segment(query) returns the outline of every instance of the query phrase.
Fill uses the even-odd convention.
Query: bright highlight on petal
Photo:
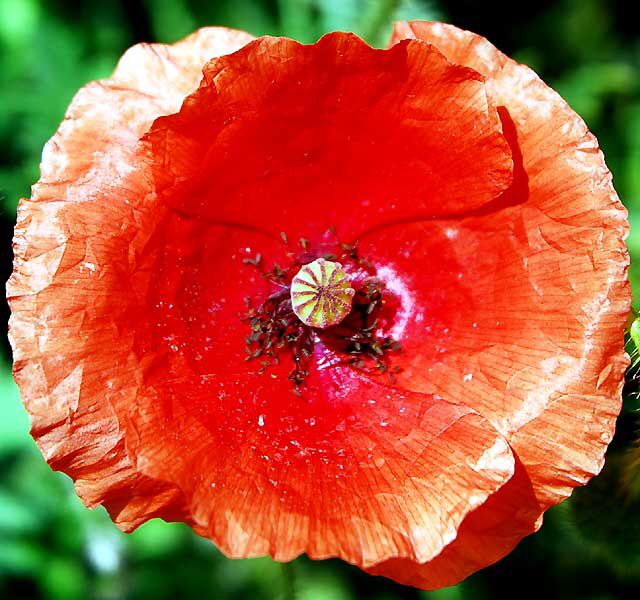
[[[51,466],[70,475],[87,506],[104,505],[118,526],[127,531],[154,517],[186,522],[230,556],[339,557],[375,573],[428,590],[451,585],[507,554],[521,538],[539,528],[544,511],[598,473],[613,432],[626,362],[622,338],[631,299],[627,281],[626,218],[596,141],[576,114],[530,70],[503,55],[485,39],[442,23],[398,23],[389,50],[372,49],[353,34],[333,33],[308,47],[284,38],[259,38],[220,28],[202,29],[175,45],[138,45],[126,53],[111,79],[83,87],[44,153],[41,179],[19,207],[14,272],[8,284],[15,377],[32,422],[32,434]]]

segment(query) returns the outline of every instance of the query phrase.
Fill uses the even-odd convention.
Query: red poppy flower
[[[530,70],[509,60],[483,38],[441,23],[399,23],[389,50],[374,50],[351,34],[332,33],[309,47],[283,38],[253,38],[227,29],[204,28],[176,45],[138,45],[126,53],[111,79],[87,85],[75,98],[60,129],[45,148],[41,179],[20,206],[15,241],[16,267],[8,286],[16,377],[33,424],[32,433],[51,466],[70,475],[86,505],[103,504],[121,529],[130,530],[152,517],[185,521],[232,557],[264,555],[287,561],[304,552],[315,558],[338,556],[374,573],[424,588],[450,585],[506,554],[521,538],[539,527],[542,513],[598,472],[615,424],[625,364],[622,335],[629,305],[625,215],[595,140],[575,113]]]

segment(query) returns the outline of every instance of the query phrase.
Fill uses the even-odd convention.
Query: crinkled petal
[[[188,520],[180,490],[137,472],[126,451],[121,410],[135,399],[143,377],[138,356],[134,352],[133,307],[144,295],[152,274],[136,269],[141,256],[148,252],[148,241],[164,212],[156,204],[149,177],[144,174],[145,158],[136,152],[137,140],[158,116],[178,110],[184,96],[196,88],[202,76],[202,65],[214,56],[235,50],[253,37],[218,27],[200,30],[174,46],[144,43],[127,51],[111,79],[89,84],[77,94],[58,132],[48,143],[43,155],[41,180],[33,188],[32,198],[20,203],[14,242],[15,269],[6,289],[12,311],[10,333],[15,359],[14,373],[32,422],[32,434],[52,466],[73,476],[79,495],[91,506],[103,502],[119,525],[127,530],[160,513],[166,518]]]
[[[341,237],[355,236],[361,229],[382,223],[471,210],[489,202],[509,186],[512,176],[511,150],[504,138],[496,109],[487,100],[482,77],[472,70],[450,64],[436,49],[418,41],[401,43],[388,50],[373,50],[353,34],[328,34],[315,45],[305,46],[284,38],[261,38],[234,54],[214,60],[205,68],[205,77],[198,91],[188,98],[179,113],[157,120],[147,138],[156,163],[155,180],[164,202],[182,214],[220,223],[235,223],[265,228],[277,235],[280,231],[298,231],[313,241],[333,226]]]
[[[370,566],[391,557],[406,557],[423,562],[437,555],[455,536],[462,519],[512,477],[514,465],[509,447],[499,434],[482,418],[463,405],[455,405],[432,396],[396,390],[371,381],[341,366],[323,371],[305,385],[302,397],[295,395],[286,376],[273,378],[272,373],[239,375],[212,374],[167,380],[162,373],[148,379],[146,390],[131,408],[127,442],[139,470],[152,477],[175,483],[189,499],[194,527],[233,558],[269,554],[278,560],[289,560],[304,552],[315,558],[337,556],[361,566]]]
[[[453,585],[468,575],[486,566],[489,558],[503,555],[512,549],[524,536],[523,530],[516,525],[520,523],[531,523],[540,513],[541,509],[536,499],[527,471],[516,456],[515,472],[512,478],[477,509],[468,514],[459,527],[456,538],[437,556],[422,566],[414,560],[403,558],[392,558],[366,570],[373,574],[385,576],[405,584],[425,589],[437,589]]]
[[[213,57],[232,52],[254,39],[252,35],[224,28],[202,28],[174,45],[154,44],[139,44],[131,48],[124,54],[110,79],[93,82],[82,88],[74,98],[59,129],[45,147],[41,167],[41,179],[34,187],[32,198],[39,201],[51,198],[83,199],[83,195],[108,186],[114,174],[122,176],[136,166],[128,153],[157,117],[177,112],[185,97],[196,89],[202,77],[203,65]],[[80,188],[83,181],[88,187]]]
[[[468,409],[423,394],[401,393],[335,366],[324,370],[326,349],[318,344],[310,378],[305,382],[303,397],[295,396],[288,374],[293,366],[287,356],[260,375],[260,361],[246,361],[245,336],[250,330],[242,315],[246,290],[267,296],[270,286],[255,266],[246,262],[260,250],[273,257],[283,250],[283,243],[255,231],[213,224],[168,213],[156,227],[156,252],[145,255],[140,268],[156,275],[143,300],[136,305],[139,315],[134,321],[148,324],[138,328],[136,351],[144,365],[144,386],[129,413],[127,447],[140,472],[175,485],[190,499],[190,520],[198,532],[214,540],[229,556],[253,556],[268,553],[283,561],[305,552],[317,558],[337,555],[363,567],[391,557],[404,556],[423,561],[437,555],[454,537],[462,519],[511,478],[513,466],[509,447],[486,423]]]
[[[505,132],[515,150],[515,178],[511,190],[491,206],[460,219],[417,223],[408,228],[371,231],[363,251],[378,252],[378,258],[403,275],[405,287],[412,289],[414,308],[407,311],[403,339],[405,369],[398,379],[402,387],[467,402],[507,437],[529,477],[540,510],[521,511],[509,523],[522,537],[540,526],[540,513],[599,471],[620,408],[623,373],[627,364],[622,341],[630,300],[626,271],[629,260],[623,241],[627,233],[626,213],[611,186],[611,177],[595,140],[582,121],[557,94],[545,85],[531,70],[508,59],[483,38],[440,23],[400,23],[396,28],[393,41],[412,36],[436,45],[452,62],[472,67],[487,77],[488,96],[500,107]],[[430,565],[402,565],[400,581],[422,581],[422,588],[450,584],[504,555],[514,544],[496,529],[492,542],[479,546],[476,531],[462,526],[456,542],[460,557],[445,564],[449,572],[445,579]],[[399,245],[392,254],[383,250],[391,238]],[[388,574],[398,579],[398,565],[390,565]],[[477,511],[486,513],[489,503]]]

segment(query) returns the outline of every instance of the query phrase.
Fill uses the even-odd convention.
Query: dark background
[[[509,557],[452,588],[425,593],[365,574],[337,560],[314,562],[302,558],[285,568],[267,558],[238,561],[226,560],[208,541],[198,538],[185,526],[153,521],[128,536],[119,532],[102,510],[88,511],[80,504],[67,477],[49,470],[28,434],[28,423],[10,375],[10,350],[4,334],[9,311],[3,299],[0,303],[0,575],[0,597],[14,599],[44,598],[58,600],[289,598],[291,584],[300,600],[427,598],[442,600],[510,598],[538,593],[543,598],[598,600],[640,597],[640,465],[629,464],[628,449],[637,433],[638,397],[631,382],[604,473],[568,501],[548,512],[541,532],[524,540]],[[629,209],[632,228],[640,217],[640,25],[625,12],[632,2],[596,0],[522,1],[513,5],[491,2],[440,0],[139,0],[98,3],[61,0],[0,0],[0,280],[7,280],[11,270],[11,238],[18,198],[29,195],[29,186],[38,179],[38,164],[42,146],[57,128],[73,95],[86,81],[108,76],[124,49],[139,41],[173,42],[202,25],[227,25],[257,34],[285,35],[310,43],[329,30],[352,30],[374,45],[385,46],[392,18],[427,18],[443,20],[484,35],[506,53],[532,67],[573,106],[599,138],[623,202]],[[630,235],[634,297],[640,290],[637,267],[640,250],[640,236]]]

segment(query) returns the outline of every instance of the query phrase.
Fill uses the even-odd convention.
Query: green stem
[[[283,596],[284,600],[297,600],[296,585],[296,580],[295,569],[292,562],[287,562],[285,563],[281,563],[283,580]]]
[[[379,0],[375,2],[373,7],[363,24],[362,29],[364,39],[370,42],[372,45],[376,46],[381,42],[385,42],[381,38],[387,28],[391,23],[393,16],[401,4],[403,0]]]

